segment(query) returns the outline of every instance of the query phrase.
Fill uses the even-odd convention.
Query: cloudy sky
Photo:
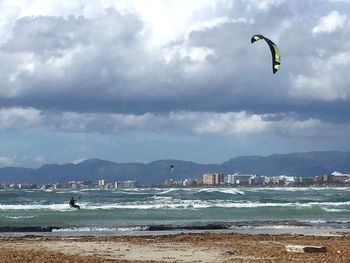
[[[89,158],[99,158],[119,162],[149,162],[154,160],[171,158],[207,163],[220,163],[238,155],[263,155],[301,151],[324,150],[350,151],[350,0],[163,0],[89,0],[0,0],[0,166],[14,166],[37,167],[47,163],[77,162]],[[250,39],[253,34],[262,34],[273,40],[280,48],[282,63],[280,70],[274,75],[272,71],[270,50],[262,40],[251,45]]]

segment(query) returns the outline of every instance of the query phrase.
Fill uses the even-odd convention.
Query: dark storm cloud
[[[329,33],[313,33],[321,18],[336,10],[341,14],[348,14],[349,6],[344,3],[330,3],[326,1],[278,1],[263,8],[260,1],[235,1],[231,9],[219,4],[212,16],[226,17],[226,21],[213,26],[194,29],[171,45],[165,45],[159,48],[149,48],[148,43],[150,33],[136,13],[122,14],[110,8],[104,16],[92,19],[80,17],[25,17],[18,20],[9,40],[1,46],[0,57],[5,61],[6,67],[0,66],[2,84],[0,102],[2,106],[21,106],[47,110],[86,112],[103,112],[135,114],[182,111],[227,112],[243,111],[260,114],[295,114],[303,118],[311,117],[331,122],[348,121],[349,99],[347,63],[340,64],[328,72],[329,85],[337,85],[338,96],[330,97],[325,87],[321,87],[323,94],[318,94],[318,89],[307,92],[309,83],[315,83],[318,74],[325,74],[326,70],[316,64],[328,64],[337,53],[349,53],[349,22],[345,22],[344,27]],[[250,44],[250,37],[258,32],[272,38],[279,45],[282,55],[282,68],[276,75],[272,74],[270,53],[265,43]],[[206,53],[200,58],[193,57],[196,52]],[[171,53],[171,60],[163,59]]]
[[[33,53],[39,56],[48,53],[53,56],[60,56],[60,51],[72,48],[80,44],[87,44],[88,40],[88,35],[85,29],[87,26],[88,21],[82,17],[78,18],[71,17],[67,19],[56,17],[45,17],[25,17],[18,20],[13,31],[13,37],[6,43],[1,46],[3,50],[10,53],[18,53],[22,52],[29,53]]]

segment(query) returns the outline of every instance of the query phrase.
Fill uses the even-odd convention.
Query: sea
[[[103,190],[97,189],[75,190],[0,190],[0,236],[18,236],[31,234],[60,236],[103,235],[132,235],[163,234],[183,232],[226,231],[245,233],[250,233],[329,234],[350,233],[350,187],[314,187],[302,188],[274,187],[258,188],[156,188]],[[81,210],[70,208],[69,201],[72,196],[76,198]]]

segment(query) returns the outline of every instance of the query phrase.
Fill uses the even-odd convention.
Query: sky
[[[49,163],[77,163],[90,158],[96,158],[119,162],[149,162],[162,159],[176,159],[207,163],[220,163],[240,155],[266,155],[281,153],[330,150],[349,151],[350,145],[350,0],[163,0],[89,0],[0,0],[0,167],[8,166],[37,167]],[[251,44],[250,39],[255,34],[262,34],[278,44],[282,60],[280,69],[276,74],[272,73],[271,54],[267,45],[262,40]]]

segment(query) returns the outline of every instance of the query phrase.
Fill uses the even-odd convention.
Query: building
[[[91,186],[91,182],[85,181],[70,181],[68,182],[69,188],[74,189],[87,189]]]
[[[164,184],[164,186],[169,187],[181,187],[183,186],[183,182],[182,180],[178,180],[168,179],[170,180],[166,180]]]
[[[137,187],[137,183],[136,181],[132,181],[128,180],[128,181],[115,182],[115,188],[118,189],[124,189],[135,188]]]
[[[284,186],[290,186],[294,185],[296,181],[295,178],[296,177],[290,176],[283,175],[279,176],[279,185]]]
[[[98,182],[98,187],[100,188],[104,188],[106,185],[106,180],[104,179],[99,179]]]
[[[254,175],[250,177],[249,184],[251,186],[260,186],[264,185],[265,177],[266,176],[260,176]]]
[[[335,171],[329,176],[329,181],[332,183],[339,183],[343,184],[349,182],[350,182],[350,174],[345,174]]]
[[[192,187],[197,186],[197,181],[193,179],[185,179],[183,182],[183,186],[186,187]]]
[[[216,172],[218,173],[209,173],[203,174],[203,184],[206,185],[219,185],[223,183],[224,181],[224,174],[220,172]]]
[[[315,183],[315,178],[313,177],[300,177],[299,184],[299,185],[303,186],[307,186],[314,185]]]
[[[214,174],[206,173],[208,174],[203,174],[203,184],[206,185],[214,185],[215,181],[215,179]]]
[[[235,173],[233,174],[229,174],[227,177],[226,181],[228,184],[237,185],[252,185],[257,179],[256,175],[252,174],[243,174]]]

